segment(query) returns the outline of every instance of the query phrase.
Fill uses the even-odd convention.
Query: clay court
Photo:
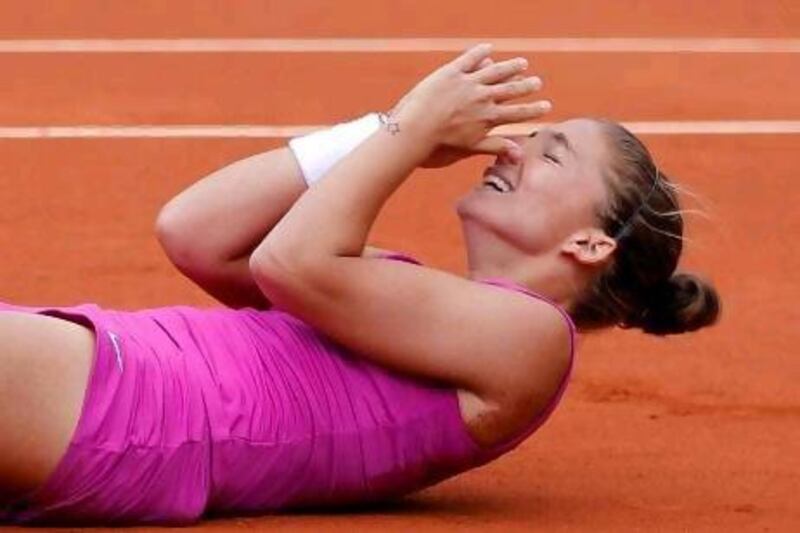
[[[555,102],[551,121],[579,115],[606,116],[636,126],[668,175],[700,196],[685,207],[705,209],[706,216],[689,216],[684,266],[707,274],[719,287],[725,308],[718,327],[665,340],[620,330],[582,338],[573,382],[554,418],[514,453],[385,508],[203,521],[189,530],[384,531],[800,531],[800,396],[798,392],[800,329],[800,250],[795,241],[800,232],[800,4],[793,1],[581,1],[469,0],[371,2],[355,0],[117,2],[20,0],[0,2],[0,158],[3,170],[0,182],[0,301],[39,306],[93,302],[108,308],[132,309],[180,304],[219,306],[172,267],[157,244],[153,226],[159,207],[191,182],[229,161],[285,143],[287,135],[389,106],[421,76],[454,54],[460,42],[501,39],[499,57],[524,54],[546,81],[543,95]],[[451,206],[458,193],[474,184],[487,160],[477,158],[443,170],[421,172],[401,189],[381,215],[372,240],[377,246],[407,251],[430,265],[463,273],[462,239]]]

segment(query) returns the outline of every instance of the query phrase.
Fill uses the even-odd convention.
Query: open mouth
[[[485,176],[481,187],[493,190],[500,193],[508,193],[513,191],[513,187],[509,181],[501,176],[494,174],[488,173]]]

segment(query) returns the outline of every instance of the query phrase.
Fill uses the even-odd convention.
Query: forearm
[[[264,237],[283,216],[307,188],[296,160],[288,148],[283,147],[243,159],[216,171],[195,183],[167,203],[160,212],[157,223],[159,238],[171,254],[185,257],[172,257],[180,262],[200,261],[222,263],[247,257]]]
[[[290,264],[299,270],[308,267],[324,271],[326,262],[341,257],[360,257],[371,227],[383,204],[408,176],[432,151],[433,145],[423,132],[414,130],[414,123],[401,124],[402,131],[394,135],[385,128],[380,129],[331,170],[329,176],[301,197],[258,247],[251,258],[251,265],[257,267],[267,262],[277,261],[285,265]]]
[[[255,280],[263,290],[269,290],[270,276],[290,265],[289,277],[299,275],[302,269],[314,268],[324,280],[326,268],[338,259],[360,256],[368,234],[381,207],[414,169],[428,159],[435,149],[442,145],[466,148],[493,144],[495,154],[514,152],[516,158],[522,157],[515,142],[487,138],[489,128],[507,122],[521,121],[540,114],[543,108],[532,105],[497,105],[495,99],[502,101],[526,95],[539,87],[533,79],[496,84],[514,76],[527,67],[527,61],[520,59],[495,64],[488,60],[491,46],[479,44],[428,76],[403,97],[392,113],[393,124],[385,124],[331,170],[328,177],[301,197],[252,254],[251,263],[262,279]]]

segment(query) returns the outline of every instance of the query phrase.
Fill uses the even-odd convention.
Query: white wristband
[[[331,128],[314,132],[309,134],[291,139],[288,144],[298,162],[305,180],[309,187],[320,180],[331,168],[381,127],[381,121],[378,113],[371,113],[352,121],[339,124]]]

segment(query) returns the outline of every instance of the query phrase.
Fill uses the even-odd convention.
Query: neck
[[[571,309],[581,291],[586,284],[573,269],[571,262],[560,254],[556,256],[549,255],[533,258],[526,262],[524,274],[518,282],[534,291],[548,298],[567,310]]]
[[[468,278],[475,280],[485,278],[503,278],[521,285],[569,310],[589,281],[588,274],[579,268],[557,249],[536,255],[521,252],[499,239],[481,240],[480,249],[468,244]]]

